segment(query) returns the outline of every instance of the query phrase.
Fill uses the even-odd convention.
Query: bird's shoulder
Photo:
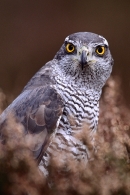
[[[50,142],[50,138],[55,132],[59,122],[60,117],[61,118],[64,106],[64,103],[62,98],[56,89],[55,84],[53,80],[53,78],[51,78],[51,63],[49,67],[48,64],[43,68],[37,73],[34,76],[27,84],[22,92],[3,113],[0,118],[0,120],[3,124],[0,126],[2,127],[6,125],[6,121],[8,121],[8,116],[9,116],[11,112],[16,119],[16,120],[22,124],[24,128],[25,136],[28,139],[33,139],[33,146],[30,148],[34,154],[35,158],[36,158],[40,159],[41,154],[45,151],[47,147]]]
[[[36,74],[32,77],[24,88],[23,91],[29,89],[31,89],[41,86],[54,85],[55,84],[55,80],[54,73],[53,75],[55,64],[58,62],[54,59],[50,61],[45,64]]]

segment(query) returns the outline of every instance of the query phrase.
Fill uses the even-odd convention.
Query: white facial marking
[[[69,36],[68,35],[65,39],[65,41],[68,41],[69,40]]]
[[[109,46],[109,45],[106,39],[103,37],[99,35],[100,38],[102,38],[105,45]]]

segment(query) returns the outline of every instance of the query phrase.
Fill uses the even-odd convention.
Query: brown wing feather
[[[37,141],[36,145],[33,148],[33,152],[35,157],[40,161],[41,158],[43,154],[46,150],[48,146],[51,141],[52,135],[56,130],[57,120],[58,122],[59,117],[61,117],[63,109],[63,103],[61,98],[53,88],[49,88],[46,93],[46,88],[44,94],[44,95],[48,96],[48,100],[47,101],[45,100],[38,106],[34,113],[33,112],[29,112],[27,118],[27,126],[28,134],[35,134],[34,138],[36,143],[36,139]],[[48,94],[52,93],[51,94],[51,95]],[[42,140],[41,138],[42,136]],[[38,146],[37,144],[38,142]]]
[[[33,153],[35,159],[36,158],[39,163],[42,156],[46,150],[51,140],[52,135],[56,130],[57,122],[62,113],[64,105],[62,99],[55,89],[52,87],[48,86],[42,87],[44,86],[39,86],[34,88],[24,90],[18,97],[5,111],[2,115],[1,117],[4,116],[4,123],[8,117],[8,113],[12,112],[15,113],[15,116],[19,122],[20,122],[24,125],[25,131],[25,139],[26,141],[32,143],[28,146]]]

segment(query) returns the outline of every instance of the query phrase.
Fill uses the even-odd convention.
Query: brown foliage
[[[52,157],[49,168],[50,174],[49,178],[47,178],[47,183],[49,180],[50,190],[46,184],[46,180],[39,170],[36,163],[33,158],[28,149],[28,144],[25,142],[22,130],[22,126],[13,119],[9,120],[7,128],[6,127],[4,135],[6,138],[6,143],[0,147],[0,194],[21,194],[26,192],[32,195],[35,194],[39,195],[42,194],[49,194],[56,195],[54,194],[74,195],[72,194],[81,195],[129,195],[130,193],[130,142],[130,124],[129,120],[130,116],[130,112],[123,101],[120,89],[120,79],[110,78],[105,87],[100,102],[100,113],[98,129],[97,133],[95,134],[94,149],[92,144],[88,138],[87,126],[84,126],[82,133],[77,136],[88,146],[91,153],[91,158],[86,165],[83,161],[76,161],[64,152],[53,156]]]

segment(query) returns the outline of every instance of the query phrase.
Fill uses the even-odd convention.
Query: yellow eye
[[[66,50],[68,53],[72,53],[75,49],[75,47],[72,43],[68,43],[66,46]]]
[[[105,47],[103,46],[98,46],[96,49],[96,53],[101,56],[105,53]]]

